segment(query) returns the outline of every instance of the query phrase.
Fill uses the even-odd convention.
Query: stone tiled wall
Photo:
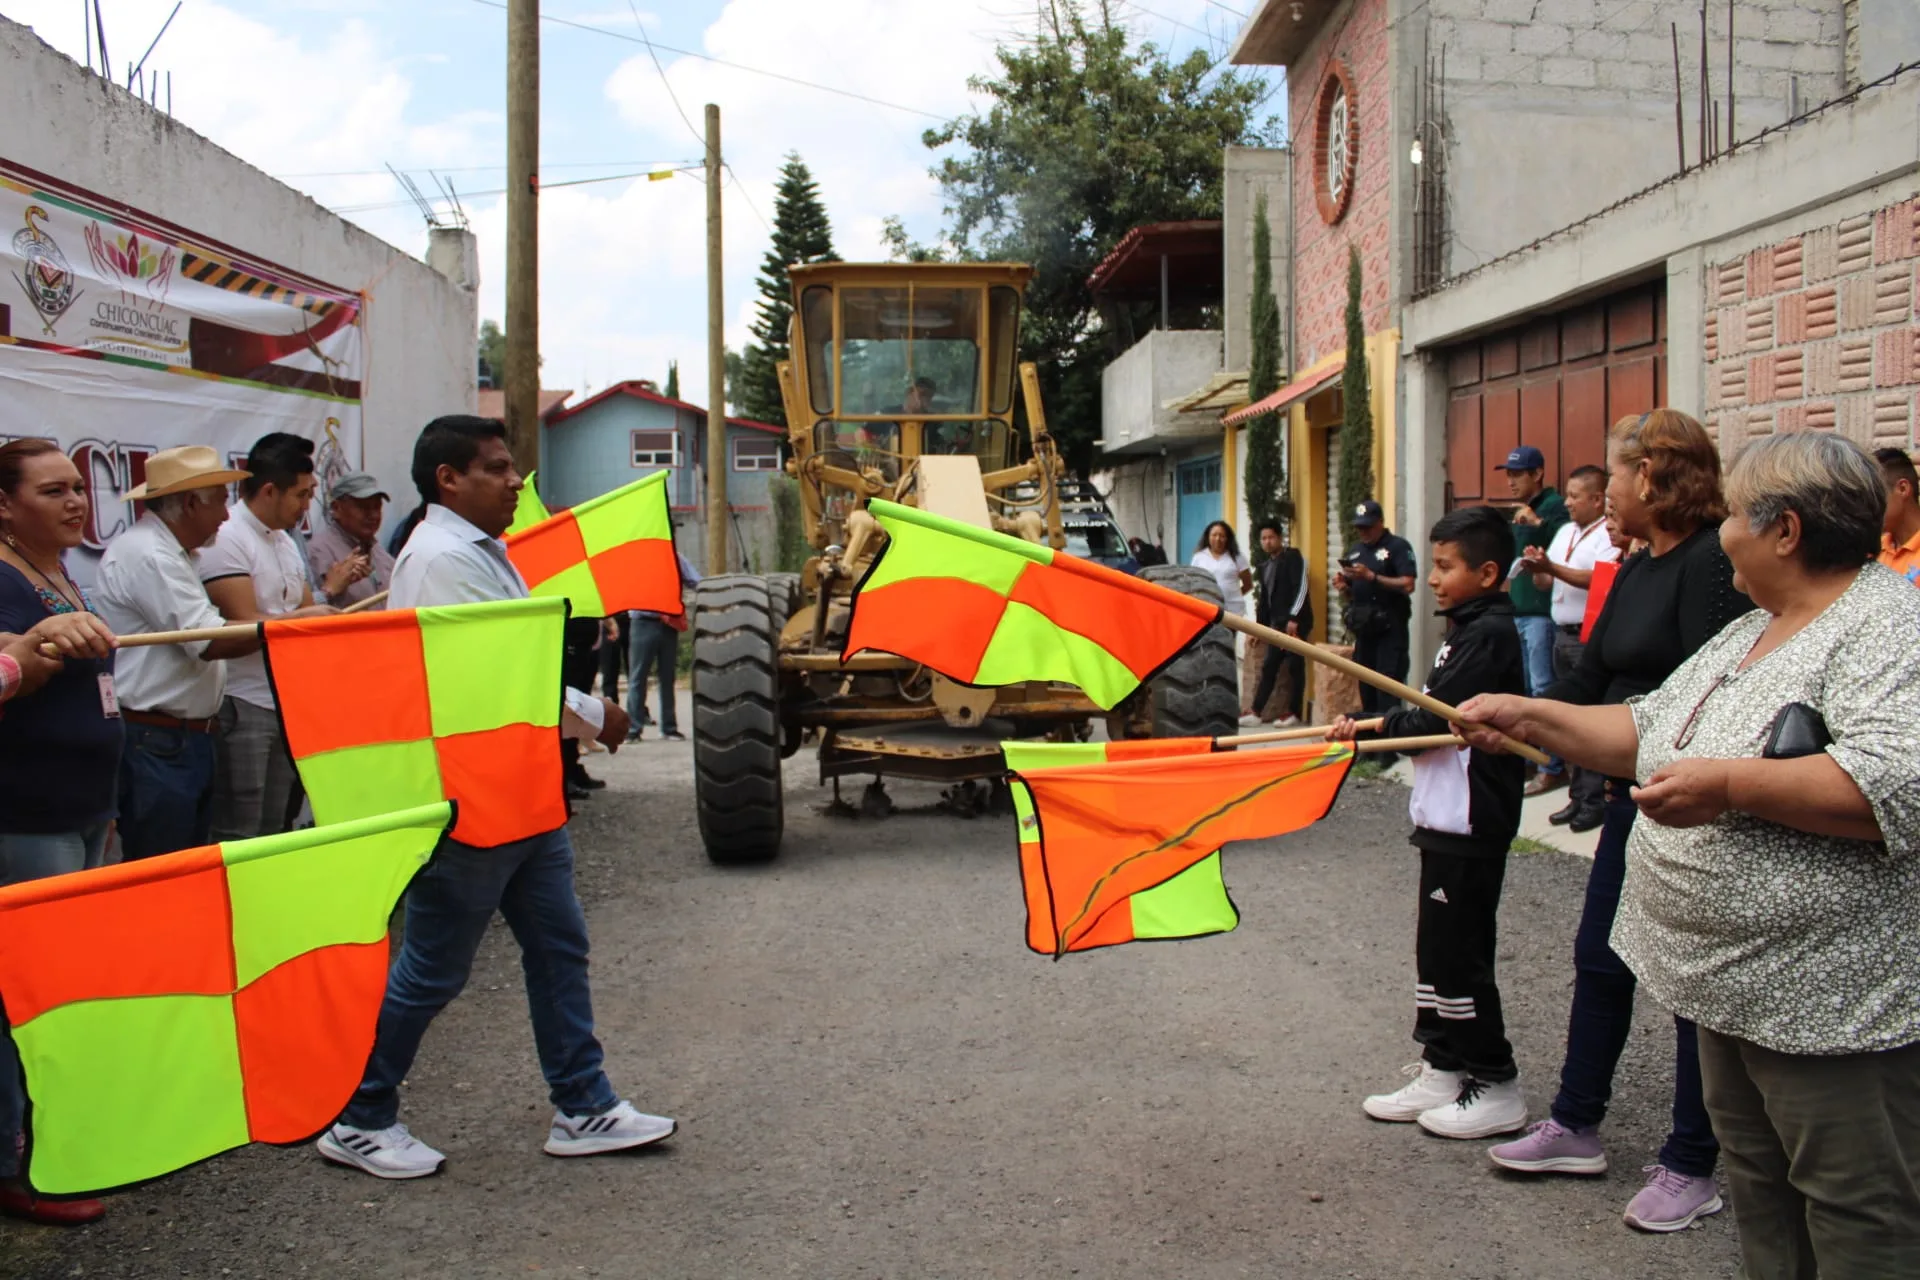
[[[1386,23],[1388,0],[1357,0],[1335,14],[1305,57],[1289,73],[1289,119],[1297,123],[1293,197],[1295,228],[1295,344],[1290,363],[1297,370],[1344,348],[1348,245],[1359,245],[1363,268],[1362,304],[1366,330],[1370,333],[1389,326],[1390,248],[1391,84]],[[1351,198],[1341,221],[1329,227],[1322,219],[1316,202],[1313,169],[1315,104],[1331,59],[1343,59],[1354,84],[1352,119],[1360,141]]]
[[[1785,430],[1837,430],[1864,447],[1913,447],[1920,379],[1920,325],[1915,324],[1916,277],[1920,270],[1920,195],[1881,208],[1808,229],[1797,235],[1710,264],[1705,272],[1704,381],[1708,430],[1715,432],[1727,462],[1749,437]]]

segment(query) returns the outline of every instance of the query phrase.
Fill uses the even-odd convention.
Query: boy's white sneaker
[[[1468,1076],[1463,1072],[1437,1070],[1422,1059],[1403,1068],[1403,1074],[1414,1077],[1411,1082],[1395,1092],[1370,1096],[1363,1100],[1363,1109],[1367,1115],[1377,1120],[1396,1123],[1411,1123],[1419,1119],[1423,1113],[1457,1099]]]
[[[647,1146],[670,1138],[677,1130],[677,1122],[669,1118],[639,1112],[629,1101],[621,1100],[610,1110],[599,1115],[575,1116],[556,1111],[551,1125],[549,1138],[544,1147],[546,1154],[563,1157],[592,1155]]]
[[[1527,1123],[1527,1107],[1518,1079],[1495,1084],[1468,1077],[1463,1082],[1454,1100],[1421,1113],[1416,1119],[1423,1129],[1438,1136],[1457,1139],[1478,1139],[1519,1130]]]

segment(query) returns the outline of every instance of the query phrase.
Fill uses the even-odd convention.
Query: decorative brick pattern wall
[[[1296,141],[1298,162],[1294,169],[1296,351],[1290,363],[1297,370],[1344,348],[1348,245],[1359,245],[1363,270],[1362,303],[1366,329],[1370,334],[1389,325],[1391,112],[1386,0],[1358,0],[1338,19],[1289,73],[1289,119],[1313,121],[1319,92],[1333,57],[1343,59],[1353,84],[1351,125],[1358,139],[1358,159],[1344,217],[1329,227],[1318,210],[1311,158],[1318,140],[1307,131]]]
[[[1920,195],[1878,210],[1825,225],[1706,268],[1704,336],[1706,423],[1729,463],[1749,437],[1787,430],[1837,430],[1865,448],[1913,446],[1920,385],[1920,319],[1914,310],[1920,261]]]

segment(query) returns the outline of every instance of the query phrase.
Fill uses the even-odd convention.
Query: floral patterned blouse
[[[1826,750],[1870,802],[1885,843],[1821,836],[1731,811],[1701,827],[1672,829],[1643,818],[1634,824],[1612,946],[1661,1005],[1710,1029],[1789,1054],[1833,1054],[1890,1049],[1920,1040],[1920,677],[1920,592],[1875,562],[1816,620],[1744,671],[1737,669],[1770,620],[1761,610],[1735,620],[1644,698],[1629,700],[1639,737],[1636,777],[1644,780],[1674,758],[1759,758],[1777,713],[1798,701],[1821,713],[1834,743]]]

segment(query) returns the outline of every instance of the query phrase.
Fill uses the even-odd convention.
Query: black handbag
[[[1794,702],[1783,707],[1772,722],[1762,756],[1767,759],[1793,759],[1822,753],[1833,741],[1822,716],[1806,703]]]

